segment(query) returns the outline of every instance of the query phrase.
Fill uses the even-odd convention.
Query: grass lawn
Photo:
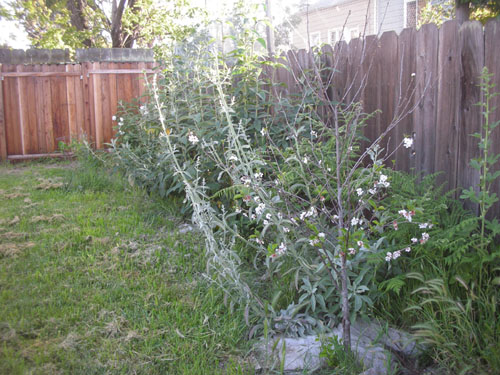
[[[156,201],[106,173],[79,167],[74,163],[37,163],[13,166],[0,164],[0,374],[247,374],[244,358],[246,329],[240,312],[230,313],[224,304],[222,294],[206,283],[201,274],[204,270],[202,242],[196,232],[179,233],[178,228],[183,221],[176,213],[176,204]]]

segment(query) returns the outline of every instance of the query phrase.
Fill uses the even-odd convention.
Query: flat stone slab
[[[413,359],[417,358],[422,352],[422,348],[417,345],[411,335],[405,332],[391,328],[387,328],[375,322],[369,323],[358,321],[351,325],[351,339],[354,353],[367,370],[362,375],[384,375],[395,369],[398,363],[395,357],[400,356]],[[326,338],[336,336],[342,340],[342,329],[340,325],[330,333],[322,336],[307,336],[299,338],[276,337],[269,340],[267,344],[263,341],[256,346],[256,369],[264,370],[273,368],[278,369],[284,360],[284,371],[288,374],[297,374],[305,372],[311,373],[325,366],[325,361],[319,357],[321,350],[322,343]]]

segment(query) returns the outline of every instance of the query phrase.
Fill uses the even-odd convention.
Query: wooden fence
[[[397,169],[408,170],[412,169],[425,173],[444,172],[437,178],[448,190],[460,187],[478,186],[479,174],[469,166],[470,159],[479,155],[478,140],[470,135],[479,131],[483,122],[481,110],[476,104],[483,99],[479,84],[481,71],[485,65],[493,75],[493,81],[496,85],[496,91],[500,91],[500,20],[491,21],[483,27],[478,21],[467,22],[460,26],[455,20],[444,23],[439,29],[433,24],[425,25],[418,30],[405,28],[398,36],[395,32],[386,32],[378,38],[374,36],[351,40],[349,44],[342,42],[322,48],[320,58],[323,64],[334,69],[332,84],[329,93],[332,99],[347,101],[355,100],[363,103],[364,112],[370,113],[376,110],[382,111],[370,121],[365,134],[372,139],[383,133],[388,125],[402,114],[412,112],[402,119],[382,144],[394,149],[406,134],[414,137],[414,145],[411,151],[401,147],[393,156]],[[283,96],[299,94],[301,89],[294,83],[303,72],[312,69],[316,54],[301,50],[283,55],[279,60],[290,69],[281,68],[268,72],[274,81],[287,83],[280,90]],[[500,128],[497,128],[492,139],[492,153],[500,153]],[[500,120],[500,95],[490,103],[496,110],[490,121]],[[500,183],[493,188],[500,196]]]
[[[363,102],[364,112],[382,111],[369,122],[366,135],[372,139],[383,132],[394,118],[399,118],[399,124],[386,139],[390,147],[395,147],[405,135],[415,138],[412,150],[400,148],[393,156],[397,168],[404,170],[414,169],[425,173],[443,172],[438,179],[448,189],[479,185],[479,174],[469,166],[470,159],[479,155],[478,140],[470,135],[480,131],[483,120],[480,107],[475,104],[483,99],[479,85],[481,71],[485,65],[494,76],[494,82],[500,92],[500,20],[494,20],[484,25],[472,20],[461,25],[454,21],[448,21],[438,29],[435,25],[425,25],[418,30],[405,28],[398,36],[395,32],[387,32],[379,37],[371,36],[323,47],[321,60],[335,70],[329,91],[332,99]],[[140,78],[143,71],[150,72],[154,63],[144,62],[123,63],[101,62],[85,62],[78,64],[50,65],[2,65],[0,71],[0,158],[13,157],[17,155],[46,154],[56,150],[59,142],[86,135],[100,148],[113,137],[113,118],[120,100],[128,101],[143,94],[144,84]],[[290,69],[281,68],[267,73],[276,82],[282,83],[281,95],[301,94],[296,79],[303,70],[313,69],[313,52],[301,51],[284,54],[279,60]],[[496,128],[492,141],[492,153],[500,153],[500,128]],[[500,95],[490,103],[496,110],[490,121],[500,120]],[[493,188],[500,196],[500,182]],[[409,115],[400,117],[411,110]]]
[[[12,159],[43,154],[50,154],[57,150],[60,141],[67,143],[85,136],[94,142],[97,148],[102,148],[113,137],[113,128],[116,124],[111,118],[116,114],[119,101],[130,101],[141,96],[145,91],[144,73],[152,73],[153,62],[86,62],[77,64],[28,65],[0,64],[0,159]]]

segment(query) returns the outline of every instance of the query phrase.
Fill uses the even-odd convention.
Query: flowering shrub
[[[379,203],[391,190],[390,171],[384,167],[383,150],[378,146],[384,134],[367,148],[362,150],[362,131],[372,115],[364,113],[358,103],[343,104],[332,102],[326,97],[320,74],[304,72],[300,82],[316,90],[304,90],[304,97],[284,103],[277,97],[272,117],[266,111],[270,105],[269,96],[257,95],[253,98],[252,111],[241,111],[250,104],[247,100],[235,98],[227,83],[237,77],[239,88],[265,86],[258,79],[261,66],[255,59],[250,66],[247,56],[241,65],[227,66],[216,58],[197,55],[190,59],[190,67],[196,74],[195,90],[187,90],[188,82],[194,77],[176,64],[164,81],[153,83],[151,94],[156,111],[156,121],[146,132],[153,135],[159,147],[155,150],[168,165],[176,181],[183,186],[186,198],[193,210],[193,219],[203,231],[207,245],[209,277],[233,297],[232,301],[246,304],[248,309],[265,320],[267,312],[297,302],[298,310],[313,317],[320,329],[331,327],[341,320],[346,334],[345,346],[350,347],[349,321],[373,304],[372,291],[376,290],[370,277],[368,257],[392,263],[429,239],[427,232],[420,233],[418,240],[398,243],[399,248],[388,252],[382,248],[384,233],[396,230],[402,224],[425,225],[412,219],[419,210],[411,207],[384,207]],[[288,278],[297,290],[278,303],[269,305],[269,298],[276,302],[288,285],[275,288],[279,281]],[[295,119],[283,123],[279,134],[288,134],[280,138],[271,126],[278,118]],[[253,277],[246,277],[242,255],[254,264]],[[125,142],[115,144],[119,154],[128,147]],[[413,140],[405,137],[400,146],[410,148]],[[331,109],[326,116],[317,109],[326,105]],[[255,280],[269,280],[272,287],[266,287]],[[199,61],[198,69],[193,67],[197,57]],[[242,66],[248,68],[242,75]]]
[[[400,324],[403,317],[412,322],[406,307],[412,304],[413,292],[420,279],[410,276],[415,269],[429,269],[435,274],[447,270],[444,274],[450,281],[469,266],[462,258],[470,249],[469,235],[476,233],[478,221],[450,202],[449,196],[434,188],[431,177],[418,179],[387,169],[389,152],[381,148],[381,141],[402,118],[396,118],[379,137],[368,145],[362,134],[374,114],[366,114],[359,102],[337,103],[327,96],[328,83],[335,71],[324,68],[315,60],[315,69],[301,72],[296,83],[303,86],[303,96],[284,99],[272,94],[272,84],[260,78],[267,63],[254,53],[255,39],[249,33],[237,44],[238,48],[227,56],[208,55],[202,46],[174,59],[151,84],[148,104],[143,107],[125,110],[118,122],[118,137],[114,145],[116,159],[135,181],[163,195],[182,192],[206,243],[207,277],[225,291],[231,304],[238,303],[246,306],[245,316],[253,334],[260,329],[299,335],[328,329],[342,321],[346,348],[350,348],[350,320],[375,311]],[[414,139],[405,136],[398,147],[411,148]],[[468,281],[475,277],[468,270]],[[489,246],[491,238],[481,244]]]

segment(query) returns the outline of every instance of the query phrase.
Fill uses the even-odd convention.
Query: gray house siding
[[[400,34],[404,26],[404,0],[378,0],[377,3],[377,28],[379,33],[384,33],[382,32],[393,30]]]

